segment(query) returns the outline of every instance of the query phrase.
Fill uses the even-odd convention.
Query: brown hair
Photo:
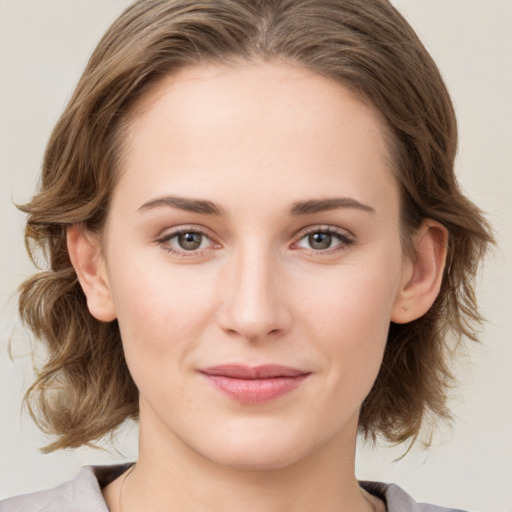
[[[46,450],[78,446],[98,439],[138,412],[138,392],[125,364],[117,321],[103,324],[91,316],[66,249],[66,228],[77,223],[94,232],[101,232],[109,207],[109,200],[122,159],[123,130],[128,124],[132,105],[161,79],[187,65],[243,59],[282,60],[299,64],[342,83],[377,108],[388,122],[396,175],[402,190],[402,222],[404,247],[424,217],[440,221],[449,231],[448,261],[439,297],[426,315],[406,325],[391,324],[381,371],[360,412],[360,430],[367,439],[381,436],[393,443],[413,439],[429,418],[451,418],[445,402],[452,377],[448,364],[461,336],[477,339],[473,326],[479,320],[472,283],[479,262],[493,235],[478,209],[460,193],[453,170],[457,142],[456,123],[453,106],[438,69],[410,26],[387,0],[139,0],[126,10],[107,32],[93,54],[70,101],[52,133],[44,159],[40,189],[30,203],[20,208],[27,213],[26,242],[31,255],[42,248],[50,266],[22,284],[19,304],[22,319],[45,344],[49,355],[25,399],[31,413],[43,430],[59,436]]]

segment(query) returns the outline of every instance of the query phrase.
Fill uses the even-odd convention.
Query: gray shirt
[[[109,512],[102,495],[101,488],[111,482],[126,470],[130,465],[118,465],[116,466],[85,466],[74,479],[55,488],[10,498],[0,502],[0,512]],[[456,509],[448,509],[426,504],[418,504],[397,485],[372,482],[359,482],[362,487],[385,502],[388,512],[464,512]]]

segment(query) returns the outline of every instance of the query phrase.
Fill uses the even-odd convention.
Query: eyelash
[[[331,227],[320,227],[316,226],[303,231],[297,241],[292,243],[291,246],[293,249],[297,249],[300,242],[307,237],[314,234],[325,234],[336,238],[340,242],[333,247],[324,249],[302,248],[314,255],[328,255],[342,251],[355,243],[355,238],[344,231]],[[156,240],[156,243],[169,253],[179,257],[191,257],[200,255],[211,247],[192,250],[188,251],[184,249],[174,249],[169,243],[171,240],[184,234],[198,234],[210,240],[211,243],[220,247],[220,244],[216,244],[208,233],[204,230],[198,227],[184,227],[170,233]]]

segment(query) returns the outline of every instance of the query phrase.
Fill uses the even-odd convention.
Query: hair
[[[257,60],[292,62],[341,83],[380,111],[388,127],[395,174],[401,189],[401,227],[404,248],[425,217],[443,223],[449,234],[447,262],[440,293],[431,309],[422,317],[405,325],[391,324],[381,370],[372,389],[362,405],[359,424],[360,434],[374,442],[379,436],[392,443],[414,442],[422,426],[433,425],[438,418],[450,420],[447,398],[454,379],[449,366],[461,338],[477,339],[476,327],[480,320],[472,285],[478,265],[493,238],[490,229],[478,208],[461,193],[453,171],[458,137],[454,109],[439,70],[409,24],[387,0],[140,0],[131,5],[112,25],[94,51],[69,102],[52,133],[44,158],[39,190],[30,202],[20,208],[28,214],[25,236],[26,246],[34,262],[42,250],[46,266],[20,286],[19,310],[23,321],[46,346],[47,356],[25,398],[30,413],[43,431],[57,436],[45,451],[92,443],[111,432],[125,420],[138,416],[138,391],[125,362],[117,321],[102,323],[88,312],[86,301],[67,252],[66,231],[73,224],[100,235],[109,209],[109,202],[123,158],[123,136],[135,103],[161,80],[187,66]]]

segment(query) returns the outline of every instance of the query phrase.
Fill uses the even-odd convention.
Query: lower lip
[[[292,377],[280,377],[256,379],[249,379],[233,378],[224,376],[210,375],[204,375],[215,387],[237,401],[249,404],[255,404],[264,403],[270,401],[286,394],[296,388],[307,378],[309,374],[305,374]]]

